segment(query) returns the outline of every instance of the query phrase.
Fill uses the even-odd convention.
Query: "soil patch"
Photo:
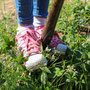
[[[16,20],[16,12],[14,0],[1,0],[0,3],[0,21],[3,17],[8,16],[12,16],[9,18],[11,18],[15,20]]]

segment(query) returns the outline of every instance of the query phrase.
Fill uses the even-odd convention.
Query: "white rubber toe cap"
[[[41,54],[35,54],[30,56],[29,55],[29,60],[27,61],[25,65],[27,69],[28,68],[33,69],[35,68],[38,68],[44,65],[45,64],[47,64],[47,59]]]
[[[60,51],[61,54],[65,54],[65,53],[68,47],[70,50],[70,47],[66,45],[62,44],[58,44],[56,49]]]

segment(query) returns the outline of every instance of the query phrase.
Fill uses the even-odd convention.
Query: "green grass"
[[[16,23],[11,24],[11,18],[9,17],[4,17],[0,23],[0,90],[89,90],[90,88],[90,43],[85,35],[82,35],[78,33],[79,28],[83,28],[88,24],[90,24],[90,19],[87,23],[87,21],[90,17],[90,8],[88,4],[89,3],[83,4],[77,0],[76,0],[71,4],[72,3],[64,4],[64,5],[57,24],[56,29],[57,31],[61,31],[64,33],[63,34],[61,38],[67,45],[69,45],[72,50],[72,51],[67,50],[66,54],[67,55],[63,57],[63,56],[59,54],[61,52],[57,51],[56,51],[53,53],[50,52],[50,47],[47,48],[47,51],[44,51],[45,55],[46,56],[48,60],[48,64],[47,67],[43,67],[35,71],[31,71],[26,69],[23,65],[24,60],[22,54],[20,56],[16,56],[19,51],[17,51],[15,42],[16,28],[17,27]]]

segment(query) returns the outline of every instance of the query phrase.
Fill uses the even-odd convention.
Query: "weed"
[[[90,43],[85,36],[78,33],[79,29],[85,28],[85,27],[88,23],[88,26],[90,21],[89,17],[90,13],[90,8],[87,3],[84,4],[77,0],[74,0],[72,3],[64,4],[63,8],[57,23],[56,30],[59,31],[63,32],[63,34],[61,38],[65,43],[69,45],[72,50],[73,51],[69,51],[67,48],[66,56],[62,56],[59,51],[55,50],[54,53],[51,52],[51,48],[48,46],[44,52],[42,48],[42,51],[48,60],[48,63],[46,67],[41,67],[40,69],[33,71],[31,71],[23,66],[23,62],[27,60],[28,59],[24,59],[22,53],[16,50],[15,38],[16,32],[16,24],[11,24],[10,21],[11,19],[8,17],[4,17],[0,23],[0,90],[89,90],[90,88],[90,47]],[[20,56],[17,56],[17,53],[20,53]]]

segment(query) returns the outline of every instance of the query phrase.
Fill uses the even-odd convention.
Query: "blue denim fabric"
[[[33,0],[33,14],[34,16],[38,16],[46,18],[48,14],[48,10],[49,0]]]
[[[28,25],[33,23],[33,15],[36,16],[38,16],[46,18],[48,14],[48,10],[49,0],[15,0],[15,2],[17,13],[17,19],[19,24],[22,25]]]

